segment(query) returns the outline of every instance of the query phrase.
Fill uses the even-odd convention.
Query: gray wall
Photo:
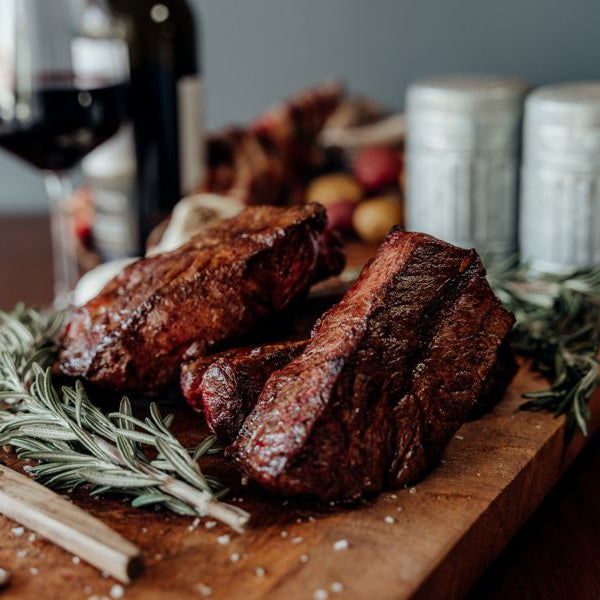
[[[563,80],[600,79],[600,0],[189,0],[201,9],[204,40],[204,60],[207,90],[207,118],[209,127],[250,118],[271,102],[298,88],[330,76],[344,76],[351,89],[366,93],[393,107],[401,108],[406,85],[415,78],[447,72],[484,72],[519,75],[534,84]],[[21,211],[44,210],[45,201],[39,175],[3,154],[0,158],[0,211]]]

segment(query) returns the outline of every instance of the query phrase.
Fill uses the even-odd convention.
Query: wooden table
[[[522,598],[583,599],[600,598],[600,441],[598,435],[571,467],[558,485],[470,593],[472,598]],[[39,217],[0,218],[0,309],[9,309],[18,299],[34,305],[48,303],[51,298],[51,268],[50,239],[47,219]]]

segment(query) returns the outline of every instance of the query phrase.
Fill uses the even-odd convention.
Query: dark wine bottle
[[[128,44],[130,59],[129,113],[133,126],[137,167],[137,203],[139,252],[143,254],[145,241],[151,230],[166,217],[182,195],[190,193],[199,184],[203,166],[203,124],[202,83],[197,43],[196,18],[185,0],[108,0],[109,5]]]

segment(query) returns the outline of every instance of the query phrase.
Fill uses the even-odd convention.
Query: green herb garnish
[[[193,449],[185,449],[170,430],[173,415],[162,417],[157,404],[151,403],[148,416],[142,420],[133,416],[129,399],[122,398],[119,411],[107,415],[89,401],[81,381],[58,389],[53,382],[50,366],[56,357],[56,347],[53,341],[62,324],[62,315],[55,313],[46,316],[35,310],[19,306],[11,314],[0,312],[0,445],[10,445],[16,448],[19,458],[39,462],[28,469],[38,482],[55,489],[73,490],[81,485],[91,484],[91,495],[117,493],[133,497],[132,506],[161,505],[179,514],[210,516],[241,532],[249,517],[247,512],[218,500],[227,490],[216,478],[202,473],[197,461],[203,456],[221,451],[213,435]],[[150,459],[143,446],[155,448],[156,458]]]
[[[566,414],[566,436],[569,440],[578,428],[585,436],[590,415],[588,404],[598,383],[598,352],[600,345],[600,269],[579,269],[563,275],[548,275],[534,276],[526,266],[519,266],[514,258],[488,270],[488,280],[507,309],[514,313],[517,319],[512,335],[513,345],[516,351],[532,360],[532,368],[550,380],[549,389],[523,394],[527,401],[520,408],[524,410],[550,410],[557,416]]]

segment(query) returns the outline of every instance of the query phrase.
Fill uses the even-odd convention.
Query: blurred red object
[[[93,196],[91,190],[88,186],[82,186],[75,191],[69,199],[66,209],[72,219],[74,233],[76,240],[86,248],[91,248],[92,244],[91,232],[92,230],[92,224],[94,217],[94,209]]]
[[[401,170],[402,164],[399,155],[393,148],[385,146],[378,146],[365,149],[356,156],[353,167],[354,174],[359,183],[368,191],[373,192],[379,191],[390,185],[397,185],[397,180]]]
[[[349,234],[353,232],[353,215],[357,205],[354,201],[341,201],[327,206],[328,226],[345,234]]]

